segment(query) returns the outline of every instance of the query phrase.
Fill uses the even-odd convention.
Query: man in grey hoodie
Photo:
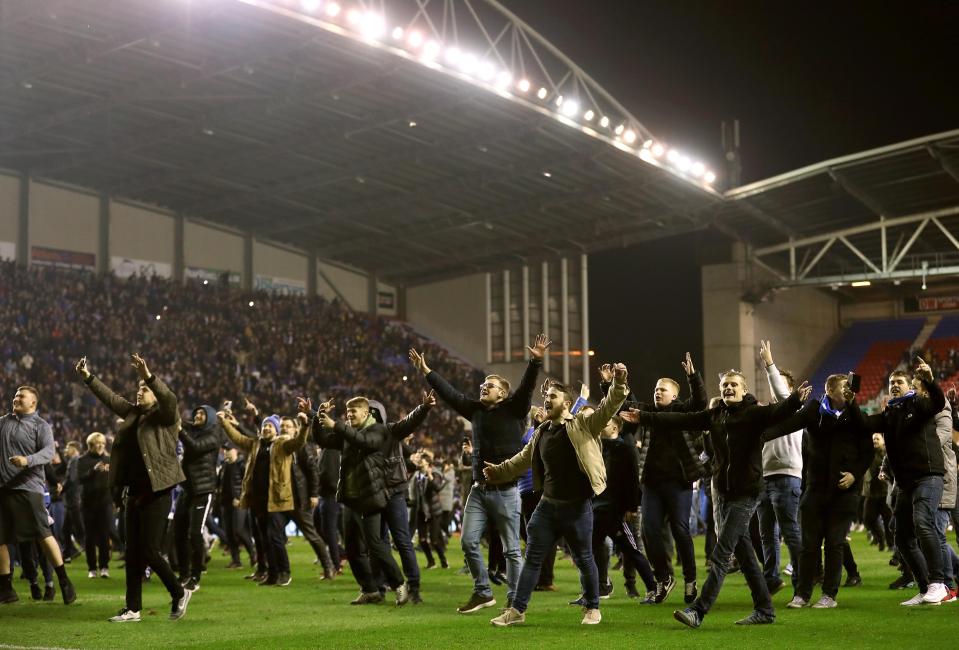
[[[775,594],[785,585],[780,575],[780,532],[788,549],[793,570],[792,583],[794,590],[798,582],[798,563],[801,550],[801,533],[799,523],[799,509],[803,468],[802,451],[803,429],[794,432],[765,443],[762,450],[764,486],[757,509],[763,552],[763,571],[770,593]],[[791,375],[775,366],[771,350],[771,342],[761,341],[760,354],[765,367],[772,395],[778,401],[787,399],[794,387]]]

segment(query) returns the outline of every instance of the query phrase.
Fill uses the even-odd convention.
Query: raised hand
[[[626,382],[628,374],[627,368],[623,363],[617,363],[612,366],[613,376],[617,383],[622,384]]]
[[[309,415],[312,413],[312,401],[310,398],[296,397],[297,409],[298,413],[301,413]]]
[[[765,366],[768,367],[774,363],[771,351],[771,342],[768,340],[761,340],[760,351],[760,356]]]
[[[75,367],[77,372],[78,372],[84,380],[90,377],[91,373],[88,368],[87,359],[84,355],[77,363]]]
[[[580,397],[584,400],[588,400],[590,394],[590,390],[588,384],[582,383],[580,391]]]
[[[797,390],[799,394],[800,401],[804,402],[809,399],[812,392],[812,386],[807,382],[809,381],[804,381],[798,388]]]
[[[639,409],[631,408],[624,411],[620,411],[618,414],[620,418],[627,422],[634,424],[640,424],[640,418],[641,412]]]
[[[335,408],[334,403],[334,398],[330,398],[330,399],[320,404],[317,408],[319,413],[328,413],[332,412]]]
[[[541,360],[545,357],[546,349],[553,343],[544,333],[540,333],[536,338],[532,346],[526,346],[532,358],[539,360]]]
[[[437,403],[436,395],[434,390],[430,390],[429,392],[424,391],[423,394],[422,405],[429,407],[434,407]]]
[[[696,371],[690,353],[686,352],[685,356],[685,360],[682,362],[682,366],[685,372],[688,376],[694,375]]]
[[[222,422],[225,421],[230,423],[235,426],[237,426],[238,422],[234,415],[232,413],[228,413],[224,411],[218,411],[217,414],[218,420]]]
[[[330,416],[328,412],[324,411],[318,411],[317,418],[319,419],[320,423],[324,429],[333,429],[335,426],[335,422]]]
[[[409,351],[409,358],[415,369],[425,375],[430,373],[430,369],[426,364],[425,355],[418,352],[412,347]]]
[[[931,367],[920,357],[917,356],[918,365],[917,365],[916,374],[923,380],[927,382],[933,382],[933,375]]]
[[[599,371],[602,381],[608,383],[612,381],[612,365],[607,363],[600,366]]]
[[[139,378],[145,381],[150,377],[150,372],[144,359],[137,353],[133,353],[131,356],[131,365],[137,372]]]

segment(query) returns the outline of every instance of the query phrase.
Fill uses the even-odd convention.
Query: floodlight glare
[[[537,95],[537,97],[542,100],[546,98],[548,94],[548,92],[546,88],[542,87],[538,90]]]
[[[460,49],[454,46],[446,49],[445,52],[445,57],[446,61],[450,64],[455,65],[460,62],[462,57],[462,53]]]
[[[668,151],[666,156],[668,161],[672,163],[676,163],[679,160],[680,156],[679,152],[674,149]]]
[[[386,30],[386,25],[383,17],[374,13],[368,13],[361,16],[360,29],[365,38],[372,39],[377,39],[383,36]]]
[[[348,23],[354,26],[359,25],[362,19],[362,14],[357,9],[352,9],[347,12],[346,18]]]
[[[565,102],[561,109],[562,113],[568,117],[575,117],[578,113],[579,109],[578,104],[575,100],[571,100]]]
[[[625,129],[625,125],[621,124],[616,127],[614,131],[616,135],[622,135]]]
[[[555,103],[557,107],[561,107],[562,106],[564,101],[564,96],[560,95],[556,97]]]
[[[629,144],[633,144],[636,140],[636,136],[635,132],[631,130],[627,130],[623,135],[624,140]]]
[[[654,143],[651,147],[651,151],[654,157],[660,158],[665,154],[665,149],[663,145],[659,143]]]
[[[509,86],[512,81],[512,75],[509,71],[503,70],[497,74],[495,83],[497,87],[504,88]]]
[[[441,50],[440,44],[434,40],[429,40],[424,46],[422,52],[422,59],[431,60],[437,58]]]
[[[334,1],[326,6],[326,13],[331,17],[335,17],[339,15],[341,11],[341,6]]]
[[[495,74],[495,68],[492,62],[487,60],[480,63],[478,70],[478,75],[482,80],[486,81],[490,81]]]
[[[603,116],[600,121],[600,125],[604,128],[608,128],[610,124],[610,120],[607,116]]]
[[[529,92],[531,85],[528,79],[522,79],[518,82],[517,86],[520,91],[524,93]]]
[[[704,180],[707,184],[711,184],[716,180],[716,176],[713,172],[709,171],[707,171],[704,175]]]
[[[476,56],[470,53],[470,54],[463,55],[460,61],[460,69],[467,74],[472,74],[475,70],[478,64],[478,60]]]
[[[690,168],[692,163],[690,159],[686,156],[680,156],[676,163],[679,170],[683,172],[687,172]]]
[[[423,36],[421,32],[417,31],[413,31],[408,34],[407,41],[408,45],[414,48],[418,48],[422,45],[423,41]]]
[[[587,121],[591,121],[594,119],[595,115],[594,111],[590,109],[586,111],[584,115],[584,119]]]
[[[698,177],[702,177],[705,173],[705,165],[701,162],[696,162],[691,165],[690,171],[694,176]]]
[[[320,0],[301,0],[300,4],[302,9],[307,12],[313,12],[317,10],[321,4]]]
[[[398,40],[402,39],[404,35],[404,31],[402,27],[395,27],[392,32],[392,37],[394,40]]]

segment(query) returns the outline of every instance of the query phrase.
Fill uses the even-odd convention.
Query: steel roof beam
[[[943,157],[941,152],[932,144],[926,145],[926,151],[939,163],[943,170],[953,178],[957,182],[959,182],[959,166]]]
[[[848,194],[863,205],[877,216],[882,218],[891,216],[876,199],[871,196],[862,188],[859,185],[848,179],[848,177],[840,171],[831,167],[828,171],[829,176]]]
[[[783,223],[783,222],[771,216],[760,208],[746,201],[738,201],[736,205],[744,210],[750,216],[773,229],[783,235],[790,237],[794,237],[799,236],[797,232]]]

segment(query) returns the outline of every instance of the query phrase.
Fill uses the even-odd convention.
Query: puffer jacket
[[[310,498],[320,497],[320,479],[318,459],[318,449],[315,443],[308,442],[295,453],[292,469],[292,477],[294,485],[294,500],[297,508],[305,508]]]
[[[207,405],[198,408],[206,412],[206,422],[201,428],[188,423],[180,432],[178,437],[183,447],[182,467],[186,478],[183,488],[193,495],[204,495],[213,493],[216,488],[216,465],[221,436],[215,409]]]
[[[171,488],[184,481],[185,477],[177,457],[177,439],[181,424],[176,396],[156,374],[152,375],[145,381],[156,397],[156,405],[148,410],[144,410],[115,393],[92,374],[85,381],[95,396],[115,414],[123,420],[117,428],[118,432],[111,453],[109,476],[111,486],[121,487],[128,477],[121,450],[125,436],[135,435],[147,470],[150,487],[154,493]]]
[[[325,429],[318,417],[314,417],[310,425],[314,440],[325,449],[338,449],[342,452],[340,464],[340,475],[337,490],[337,500],[358,513],[366,514],[382,510],[386,505],[390,491],[387,485],[388,468],[387,458],[383,451],[389,441],[389,434],[385,425],[377,423],[371,414],[358,430],[339,420],[332,429]]]
[[[953,429],[953,420],[951,404],[947,400],[945,408],[936,415],[936,422],[937,432],[942,448],[944,460],[944,480],[942,498],[938,508],[951,510],[956,507],[957,495],[957,462],[956,455],[953,449],[952,433]]]

